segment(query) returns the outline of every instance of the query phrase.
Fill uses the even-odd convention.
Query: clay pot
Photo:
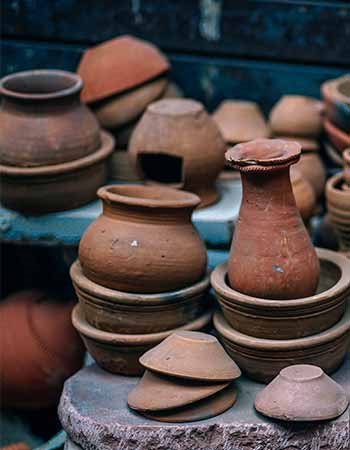
[[[126,91],[134,88],[154,79],[168,71],[170,67],[166,57],[153,45],[145,41],[129,36],[120,36],[91,48],[85,51],[79,64],[78,71],[84,82],[84,87],[82,93],[82,100],[86,103],[92,103]]]
[[[23,168],[0,165],[1,193],[1,201],[4,206],[28,214],[41,214],[75,208],[96,199],[96,189],[107,181],[107,160],[113,151],[114,143],[113,137],[106,132],[101,133],[101,147],[93,153],[80,159],[66,163],[32,168]]]
[[[301,146],[302,154],[303,156],[304,152],[316,152],[318,151],[320,146],[318,141],[316,139],[312,138],[308,138],[296,136],[274,135],[274,138],[277,139],[289,141],[296,142]]]
[[[184,93],[180,87],[175,83],[173,82],[169,82],[167,85],[167,86],[161,97],[162,99],[173,98],[182,98],[184,97]]]
[[[350,261],[342,255],[333,251],[322,249],[317,249],[317,253],[320,260],[320,279],[316,295],[304,298],[297,298],[293,300],[274,300],[257,298],[245,295],[231,288],[227,282],[227,264],[222,264],[216,267],[211,276],[211,282],[225,318],[229,325],[241,333],[265,339],[295,339],[313,335],[328,329],[340,320],[343,315],[350,292]]]
[[[326,117],[337,127],[348,133],[350,132],[350,75],[346,75],[336,79],[329,80],[322,84],[321,91],[325,104]]]
[[[149,106],[136,127],[129,142],[129,153],[134,166],[142,178],[149,183],[165,184],[195,192],[201,199],[200,207],[206,206],[215,202],[218,198],[218,193],[215,186],[215,181],[224,164],[225,144],[215,123],[207,113],[201,103],[188,99],[169,99],[157,101]]]
[[[310,97],[295,95],[287,95],[282,97],[271,110],[269,118],[269,124],[273,133],[277,135],[284,135],[317,138],[320,134],[322,130],[322,119],[323,105],[320,101]]]
[[[321,368],[311,365],[294,365],[282,369],[278,376],[256,396],[255,403],[255,408],[261,413],[272,418],[288,421],[312,421],[329,420],[340,416],[347,408],[349,403],[344,389],[323,372]]]
[[[74,308],[72,315],[72,321],[73,325],[79,332],[89,352],[99,366],[108,371],[114,373],[133,376],[142,374],[144,370],[138,361],[142,354],[154,347],[167,337],[177,330],[174,329],[158,333],[142,334],[121,334],[111,333],[99,330],[88,323],[85,318],[80,305]],[[198,318],[180,328],[186,330],[201,330],[208,326],[211,321],[211,312],[206,312]]]
[[[84,273],[87,278],[102,286],[131,293],[154,293],[167,292],[188,287],[199,281],[205,276],[207,263],[206,248],[191,221],[191,213],[199,203],[199,198],[193,194],[159,186],[123,185],[112,185],[98,189],[98,195],[103,202],[103,213],[88,228],[82,237],[79,247],[79,259]]]
[[[338,151],[328,142],[325,142],[324,146],[326,155],[330,160],[334,166],[335,165],[337,167],[342,167],[343,164],[342,157]]]
[[[307,152],[301,154],[300,160],[294,166],[311,185],[313,187],[316,197],[319,198],[323,195],[325,186],[326,178],[326,173],[325,168],[321,159],[317,152]]]
[[[70,314],[74,303],[62,303],[48,297],[46,293],[38,290],[29,290],[15,293],[4,300],[0,303],[0,328],[1,354],[0,375],[1,405],[5,408],[9,407],[23,409],[41,409],[57,405],[60,396],[64,381],[82,367],[85,352],[81,340],[71,325]]]
[[[179,331],[170,336],[157,346],[140,357],[140,364],[147,369],[165,375],[187,379],[208,382],[222,382],[231,381],[237,378],[241,375],[240,369],[224,350],[221,345],[215,337],[207,334],[184,331]]]
[[[110,159],[109,168],[109,177],[111,180],[127,182],[136,182],[141,181],[140,178],[131,163],[127,151],[121,150],[116,149],[113,153]]]
[[[314,190],[312,186],[308,180],[303,176],[299,170],[292,167],[290,173],[290,175],[293,193],[297,207],[303,220],[307,223],[311,217],[315,214],[316,206],[316,198]]]
[[[341,152],[350,146],[350,134],[345,132],[338,128],[327,119],[325,118],[323,121],[324,128],[328,136],[330,143],[339,151],[337,152]]]
[[[344,170],[343,172],[344,180],[347,185],[350,186],[350,148],[348,149],[346,149],[343,153]]]
[[[313,364],[319,366],[328,374],[334,372],[341,364],[346,354],[350,340],[350,308],[348,307],[342,319],[333,326],[327,330],[315,335],[298,339],[278,340],[256,338],[239,332],[230,327],[220,312],[214,314],[214,325],[227,352],[237,363],[243,372],[251,378],[260,382],[270,382],[284,368],[292,364]]]
[[[319,275],[319,265],[317,256],[301,218],[296,205],[289,177],[289,166],[300,158],[300,144],[279,140],[258,139],[249,143],[239,144],[226,153],[226,158],[230,165],[241,172],[243,188],[243,198],[232,242],[228,270],[229,283],[232,288],[244,294],[265,299],[294,299],[313,295],[317,287]]]
[[[80,263],[76,261],[70,269],[70,273],[76,293],[82,306],[87,322],[98,329],[110,332],[132,334],[154,333],[180,327],[193,320],[206,310],[211,300],[208,294],[209,288],[209,276],[204,277],[201,281],[187,288],[162,294],[135,294],[112,290],[98,285],[86,278],[82,271]]]
[[[68,162],[82,158],[95,152],[100,147],[100,130],[97,120],[87,107],[80,102],[79,96],[83,85],[80,77],[73,73],[56,70],[38,70],[32,71],[19,72],[5,77],[0,80],[0,92],[2,99],[0,114],[0,163],[7,166],[32,167],[54,165]]]

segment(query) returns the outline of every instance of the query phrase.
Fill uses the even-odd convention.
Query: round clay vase
[[[308,223],[309,219],[314,215],[316,208],[316,198],[314,190],[312,186],[308,180],[302,175],[301,171],[292,166],[290,176],[292,185],[293,195],[294,195],[297,207],[304,222]]]
[[[196,195],[170,188],[158,186],[126,185],[114,185],[100,188],[97,194],[103,202],[103,213],[89,227],[82,237],[79,247],[79,259],[84,273],[87,278],[102,286],[131,293],[157,293],[180,289],[191,285],[204,278],[207,267],[207,256],[205,246],[191,221],[191,214],[200,201]]]
[[[241,172],[243,191],[243,196],[238,219],[234,233],[228,267],[228,275],[230,286],[239,292],[259,298],[272,299],[292,299],[310,296],[316,292],[320,270],[317,256],[296,205],[289,174],[289,166],[299,160],[301,149],[299,144],[275,139],[259,139],[248,143],[237,145],[226,153],[227,161]]]
[[[311,152],[303,152],[301,155],[300,160],[296,163],[294,167],[299,170],[303,177],[310,183],[313,188],[317,198],[319,198],[323,195],[326,181],[326,173],[325,168],[321,159],[318,152],[309,151]]]
[[[132,163],[142,178],[148,183],[157,183],[187,190],[196,193],[201,199],[200,207],[210,205],[218,199],[218,193],[215,186],[215,181],[224,165],[225,144],[216,123],[208,114],[201,103],[190,99],[165,99],[153,103],[149,106],[136,127],[131,137],[128,148]]]
[[[85,105],[80,102],[80,93],[83,86],[81,78],[73,73],[56,70],[37,70],[21,72],[6,76],[0,82],[0,93],[2,97],[2,102],[0,112],[0,163],[8,166],[29,167],[45,166],[69,162],[82,158],[94,152],[101,144],[99,125],[95,117]]]

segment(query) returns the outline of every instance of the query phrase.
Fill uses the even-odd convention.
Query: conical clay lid
[[[195,380],[210,381],[230,381],[237,378],[241,375],[241,371],[234,361],[231,359],[219,342],[215,337],[204,333],[198,332],[179,331],[174,333],[158,345],[144,354],[139,360],[142,365],[147,369],[167,375]]]

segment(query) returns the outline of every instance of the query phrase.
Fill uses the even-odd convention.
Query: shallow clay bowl
[[[222,264],[216,267],[211,276],[211,282],[225,318],[229,325],[239,332],[253,336],[268,339],[295,339],[318,333],[329,328],[339,320],[344,313],[346,301],[350,294],[350,260],[338,253],[330,250],[316,249],[320,262],[320,278],[317,293],[313,296],[292,300],[276,300],[256,298],[240,293],[229,286],[227,279],[227,264]]]
[[[113,290],[99,285],[91,281],[84,275],[80,264],[78,260],[71,266],[70,273],[76,293],[82,306],[87,322],[98,329],[110,332],[132,334],[155,333],[180,327],[194,320],[206,310],[210,302],[209,290],[210,284],[208,275],[199,282],[187,288],[160,294],[136,294]]]
[[[117,334],[98,330],[87,322],[84,316],[81,306],[77,305],[74,309],[72,315],[72,319],[73,325],[80,334],[89,352],[99,366],[108,371],[114,373],[132,376],[142,374],[144,369],[139,363],[139,359],[141,355],[155,346],[175,331],[174,329],[158,333],[140,334]],[[200,330],[205,328],[210,324],[212,315],[210,310],[194,320],[180,328],[184,330]]]
[[[289,421],[312,421],[329,420],[339,416],[345,411],[348,405],[348,400],[344,389],[323,372],[321,368],[311,365],[293,365],[283,369],[277,377],[256,396],[255,403],[255,408],[261,413],[269,417]]]
[[[170,336],[159,345],[146,353],[140,358],[140,362],[146,369],[163,374],[187,379],[207,381],[215,381],[219,382],[230,381],[237,378],[241,375],[240,369],[228,355],[215,337],[205,333],[182,331],[178,331]]]
[[[278,340],[257,338],[236,331],[228,324],[220,311],[214,314],[214,327],[218,331],[220,339],[228,353],[237,363],[244,373],[254,380],[265,382],[269,382],[284,368],[292,364],[314,364],[320,367],[327,373],[331,373],[337,369],[342,362],[347,351],[350,339],[350,307],[348,307],[342,319],[331,328],[316,335],[298,339]]]
[[[233,406],[237,398],[237,392],[235,386],[231,384],[228,387],[209,397],[184,407],[175,409],[158,412],[141,412],[146,417],[157,421],[179,423],[190,422],[207,419],[211,417],[214,417],[222,413]]]
[[[325,118],[323,122],[324,127],[330,141],[333,146],[340,152],[341,152],[350,146],[350,132],[345,132],[337,127],[327,119]]]

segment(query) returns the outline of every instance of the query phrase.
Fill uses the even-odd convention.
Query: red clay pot
[[[238,220],[236,225],[232,243],[228,269],[228,276],[231,287],[245,294],[260,298],[273,299],[288,299],[312,296],[316,291],[319,275],[319,262],[296,205],[289,175],[289,166],[299,160],[301,149],[300,144],[274,139],[259,139],[245,144],[238,144],[226,153],[226,158],[233,168],[238,169],[241,173],[243,188],[243,197]]]

